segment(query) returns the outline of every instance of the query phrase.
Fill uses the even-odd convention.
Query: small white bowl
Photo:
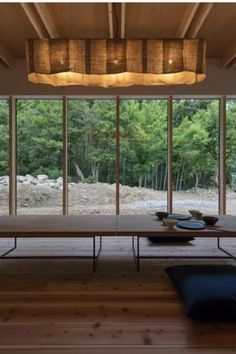
[[[175,225],[176,225],[178,221],[177,219],[168,218],[164,218],[162,219],[163,225],[168,227],[168,229],[173,229]]]

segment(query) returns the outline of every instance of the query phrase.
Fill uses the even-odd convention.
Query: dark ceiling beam
[[[41,3],[35,2],[34,4],[41,19],[51,39],[52,38],[60,38],[60,36],[55,24],[52,18],[51,14],[48,9],[47,3]]]
[[[125,3],[121,3],[121,38],[125,38],[125,26],[126,18],[125,20],[126,10],[126,5]]]
[[[112,38],[121,38],[121,20],[122,8],[122,4],[120,3],[108,3],[108,10],[109,30],[109,37]],[[123,16],[124,14],[124,10],[125,8],[123,6]],[[123,24],[123,32],[125,27]]]
[[[21,5],[24,11],[33,27],[37,34],[40,39],[45,38],[49,38],[49,35],[38,13],[34,4],[32,3],[21,3]]]
[[[209,14],[213,7],[213,3],[200,3],[200,4],[194,17],[186,33],[186,36],[189,38],[196,38],[199,32],[206,20]]]
[[[108,15],[109,31],[109,38],[111,38],[112,39],[114,35],[113,30],[113,14],[112,14],[113,12],[112,3],[108,3]]]
[[[236,41],[231,44],[231,45],[225,52],[225,53],[222,58],[221,63],[221,67],[224,68],[235,67],[236,55]]]
[[[190,3],[186,4],[186,10],[184,14],[183,15],[180,25],[176,34],[176,37],[179,38],[184,38],[189,28],[196,13],[199,6],[199,3]]]
[[[0,43],[0,60],[4,65],[5,67],[5,65],[10,68],[13,68],[14,66],[14,59],[13,57],[3,44]]]

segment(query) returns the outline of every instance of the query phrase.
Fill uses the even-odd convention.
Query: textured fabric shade
[[[26,53],[28,68],[28,76],[29,80],[35,83],[48,84],[55,86],[80,85],[87,86],[118,87],[122,87],[136,85],[143,85],[147,86],[158,85],[166,85],[193,84],[202,81],[206,76],[205,72],[206,62],[205,58],[206,50],[206,44],[204,40],[200,39],[81,39],[31,39],[27,41]]]

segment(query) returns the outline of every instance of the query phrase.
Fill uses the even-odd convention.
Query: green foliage
[[[96,183],[96,179],[92,176],[89,176],[83,180],[83,183],[92,184]]]
[[[0,176],[9,174],[8,173],[8,154],[9,134],[9,127],[8,122],[9,112],[8,101],[6,100],[0,100]]]
[[[132,186],[143,186],[165,191],[167,187],[167,100],[144,99],[121,100],[120,125],[120,183]],[[219,107],[218,100],[192,99],[174,100],[173,145],[173,163],[174,185],[176,190],[198,187],[207,188],[217,185],[219,151]],[[115,183],[116,135],[116,116],[115,101],[102,99],[96,100],[72,100],[68,101],[68,157],[69,181],[82,181],[87,183],[102,182]],[[62,175],[62,151],[63,147],[62,138],[63,134],[62,125],[62,100],[39,100],[17,100],[17,174],[23,175],[30,174],[34,176],[38,174],[46,174],[51,178],[56,178]],[[231,175],[236,172],[236,102],[232,100],[227,100],[227,140],[228,182],[231,183]],[[7,100],[0,100],[0,175],[8,175],[8,151],[9,127],[8,120],[9,112]]]
[[[83,174],[84,178],[92,177],[95,182],[97,181],[113,183],[115,179],[114,163],[115,157],[115,147],[116,143],[115,138],[116,131],[115,114],[115,104],[114,100],[70,100],[68,105],[69,119],[68,131],[69,133],[68,142],[69,170],[69,174],[76,182],[80,177],[77,173],[76,167],[77,165]]]
[[[30,174],[34,176],[38,174],[47,174],[49,177],[54,178],[61,176],[62,147],[62,102],[59,100],[17,100],[17,173],[20,175]]]
[[[173,150],[173,161],[174,181],[176,189],[187,189],[193,187],[210,187],[217,184],[218,165],[218,142],[219,120],[219,106],[217,100],[176,100],[174,103],[174,113]]]

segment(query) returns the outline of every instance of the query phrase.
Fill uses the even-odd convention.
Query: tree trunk
[[[76,162],[75,165],[76,173],[78,177],[82,182],[84,180],[85,178],[80,168],[79,167],[79,166]]]
[[[217,187],[219,186],[219,175],[218,166],[215,170],[215,172],[214,181]]]
[[[176,190],[180,191],[181,190],[182,180],[182,173],[183,169],[179,168],[181,169],[177,172],[179,173],[178,178],[178,189]]]
[[[86,158],[88,151],[88,132],[86,129],[85,138],[85,146],[84,155]]]
[[[175,190],[177,191],[178,190],[179,178],[179,169],[178,171],[176,181]]]
[[[198,188],[199,180],[199,176],[196,172],[195,186],[196,190]]]
[[[96,182],[100,181],[99,180],[99,168],[100,170],[99,166],[100,168],[99,162],[96,166],[96,175],[95,173]]]
[[[182,189],[183,180],[184,176],[184,169],[183,167],[181,174],[179,185],[179,191],[183,190]]]
[[[168,170],[167,164],[166,162],[165,173],[163,187],[163,191],[167,190],[166,189],[167,174]]]
[[[92,177],[96,180],[94,181],[98,182],[99,176],[99,163],[98,163],[95,161],[94,160],[91,164],[91,171]]]
[[[142,187],[143,176],[141,175],[140,174],[138,183],[139,187]]]
[[[163,186],[163,165],[162,165],[159,171],[159,175],[158,186],[158,190],[162,190]]]
[[[155,178],[155,190],[159,189],[158,188],[158,165],[156,165]]]

